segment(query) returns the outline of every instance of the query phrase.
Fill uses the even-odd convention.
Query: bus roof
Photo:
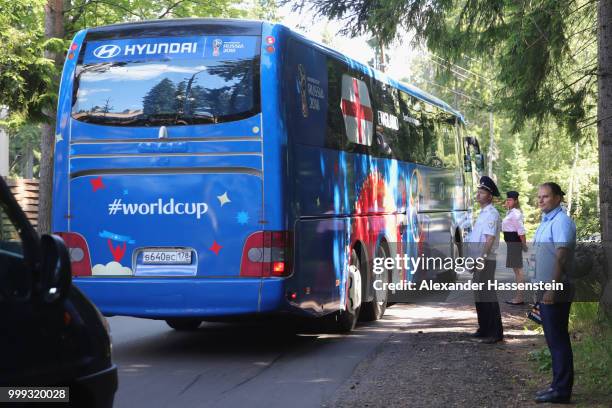
[[[206,18],[187,18],[185,19],[168,19],[152,20],[137,22],[121,23],[88,29],[87,34],[89,38],[103,37],[107,38],[112,37],[118,38],[132,35],[138,32],[147,31],[152,34],[163,34],[181,35],[185,33],[192,33],[195,28],[208,29],[216,29],[221,34],[226,30],[239,35],[260,35],[263,21],[255,20]],[[465,120],[462,114],[440,99],[414,86],[399,81],[378,70],[340,53],[336,50],[319,43],[296,32],[282,24],[270,23],[279,26],[325,53],[344,62],[352,68],[407,93],[412,96],[432,104],[458,117],[463,124]]]
[[[208,30],[217,30],[222,35],[226,31],[234,35],[261,35],[262,21],[235,19],[183,18],[185,19],[164,19],[114,24],[88,29],[87,34],[94,37],[103,36],[107,38],[112,37],[123,37],[132,35],[138,32],[146,31],[152,35],[159,34],[167,35],[170,33],[178,36],[190,33],[197,29]]]

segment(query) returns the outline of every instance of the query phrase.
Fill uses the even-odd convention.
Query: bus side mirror
[[[475,160],[477,172],[481,173],[482,172],[484,171],[484,156],[481,154],[476,154],[475,156]]]
[[[469,154],[465,154],[464,157],[464,171],[467,172],[471,172],[472,170],[472,166],[471,157]]]

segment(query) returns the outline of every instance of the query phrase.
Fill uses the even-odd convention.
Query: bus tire
[[[362,262],[357,252],[354,248],[351,252],[351,256],[349,268],[349,273],[347,277],[347,292],[345,309],[336,313],[335,318],[335,331],[343,333],[348,333],[354,329],[359,317],[361,307],[362,289]]]
[[[165,320],[168,326],[177,331],[192,331],[198,329],[202,322],[202,320],[195,318],[176,318],[170,319]]]
[[[375,290],[372,288],[374,291],[374,298],[371,302],[367,302],[362,305],[360,320],[365,321],[374,321],[382,318],[386,310],[388,303],[388,292],[386,288],[383,290]],[[380,274],[374,274],[373,276],[372,285],[375,280],[381,280],[383,285],[388,282],[389,284],[391,271],[386,269]],[[379,245],[376,251],[376,257],[384,259],[389,256],[387,249],[383,245]]]

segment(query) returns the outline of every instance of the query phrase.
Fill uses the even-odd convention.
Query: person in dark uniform
[[[540,294],[540,315],[545,336],[552,360],[553,379],[550,387],[536,394],[535,401],[541,403],[568,403],[571,398],[574,376],[572,347],[568,330],[568,324],[572,298],[572,292],[568,274],[573,263],[576,235],[576,227],[574,222],[563,210],[561,205],[564,194],[559,185],[553,182],[547,182],[540,186],[538,192],[538,200],[539,206],[542,211],[542,220],[535,234],[534,243],[536,254],[536,262],[535,279],[539,282],[562,282],[565,288],[561,291],[546,291]]]
[[[523,266],[523,257],[522,252],[527,251],[526,238],[526,232],[524,226],[523,215],[520,209],[519,194],[517,191],[507,191],[505,205],[508,211],[502,222],[502,231],[507,247],[506,267],[513,269],[517,283],[524,283]],[[523,295],[522,291],[517,291],[514,298],[506,303],[513,305],[520,305],[524,304]]]
[[[472,336],[481,338],[483,343],[493,344],[503,340],[503,329],[500,310],[496,292],[487,288],[488,281],[493,281],[496,265],[495,252],[499,244],[500,226],[500,217],[499,213],[492,203],[494,196],[499,197],[500,193],[494,181],[486,176],[482,176],[476,194],[476,200],[482,209],[467,239],[468,252],[472,258],[484,258],[484,268],[474,270],[474,283],[484,283],[484,288],[475,293],[475,303],[478,320],[478,329]]]

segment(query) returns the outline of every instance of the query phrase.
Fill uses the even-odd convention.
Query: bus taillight
[[[70,254],[72,271],[72,276],[91,276],[92,274],[89,250],[86,241],[82,235],[70,232],[57,232],[55,234],[60,236],[65,242]]]
[[[250,235],[247,239],[243,249],[240,275],[252,277],[288,276],[291,273],[289,252],[291,244],[289,232],[285,231],[260,231]]]

